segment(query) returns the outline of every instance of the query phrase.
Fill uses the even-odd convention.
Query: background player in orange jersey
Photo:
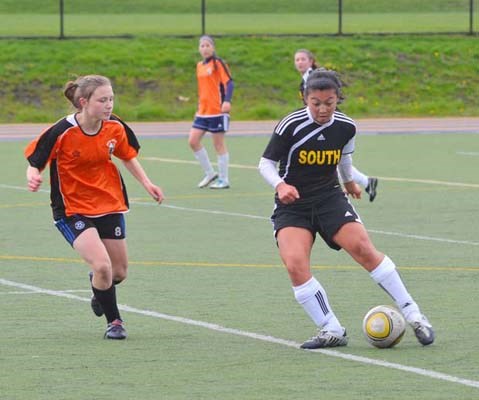
[[[196,71],[198,86],[199,103],[193,124],[189,134],[189,144],[201,166],[205,174],[204,178],[199,182],[198,187],[203,188],[209,186],[213,189],[224,189],[229,188],[229,178],[228,173],[229,155],[225,140],[225,134],[229,126],[229,115],[234,87],[233,81],[227,64],[215,54],[215,41],[209,36],[205,35],[199,39],[199,52],[203,59],[197,64]],[[208,153],[201,143],[202,138],[207,131],[211,132],[214,147],[217,154],[218,172],[215,171],[209,159]]]
[[[112,160],[112,156],[119,158],[128,170],[157,202],[161,203],[164,197],[161,188],[152,183],[137,159],[139,144],[132,130],[116,116],[112,115],[114,100],[113,90],[108,78],[96,75],[88,75],[66,84],[64,94],[77,110],[74,114],[66,116],[47,129],[27,146],[25,152],[29,165],[26,172],[29,191],[36,192],[42,183],[41,171],[50,164],[51,202],[55,224],[65,238],[91,268],[90,278],[93,292],[92,307],[97,316],[105,315],[107,322],[106,339],[125,339],[127,335],[117,305],[115,285],[126,279],[128,266],[124,215],[128,210],[128,198],[120,172]]]
[[[305,102],[304,95],[304,90],[307,79],[311,72],[317,68],[318,68],[315,57],[312,52],[306,49],[300,49],[295,52],[294,59],[295,68],[300,74],[302,78],[299,87],[299,94],[301,99]],[[364,187],[366,192],[368,193],[370,202],[374,201],[377,194],[378,177],[370,177],[364,174],[353,166],[353,180],[360,185]]]

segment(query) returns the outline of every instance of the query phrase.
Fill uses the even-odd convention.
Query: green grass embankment
[[[233,119],[276,119],[300,105],[297,91],[299,76],[293,67],[293,54],[297,48],[309,48],[315,53],[320,65],[338,70],[348,86],[345,90],[347,99],[342,109],[355,118],[398,116],[479,116],[479,49],[477,37],[442,36],[328,37],[307,38],[303,37],[274,38],[270,37],[232,38],[217,39],[217,53],[229,63],[236,85],[233,108]],[[56,120],[70,110],[62,94],[62,87],[66,81],[78,75],[94,73],[103,74],[112,79],[117,97],[116,112],[128,121],[191,120],[196,106],[195,65],[199,58],[196,38],[189,39],[149,37],[131,40],[125,39],[71,40],[13,40],[0,42],[0,95],[2,99],[0,110],[0,123],[33,122],[45,122]]]

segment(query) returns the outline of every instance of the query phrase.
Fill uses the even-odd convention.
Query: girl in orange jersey
[[[232,78],[228,67],[222,59],[216,56],[214,39],[206,35],[199,39],[199,51],[203,59],[197,65],[196,69],[199,99],[198,108],[189,136],[189,144],[201,166],[205,174],[204,178],[197,184],[200,189],[209,186],[213,189],[224,189],[229,188],[229,179],[228,175],[229,155],[224,136],[229,126],[229,113],[231,109],[231,102],[234,86]],[[218,168],[218,174],[214,169],[209,159],[208,153],[201,143],[202,138],[207,131],[211,132],[214,147],[217,154]]]
[[[306,49],[300,49],[295,52],[294,59],[295,68],[300,74],[302,78],[299,87],[299,95],[305,105],[304,92],[306,82],[311,72],[318,68],[315,57],[312,52]],[[364,174],[355,167],[353,165],[353,180],[365,188],[366,193],[368,193],[370,202],[374,201],[377,194],[378,177],[370,177]]]
[[[100,316],[104,314],[107,320],[107,328],[104,337],[108,339],[125,339],[127,335],[117,305],[115,285],[126,279],[128,265],[124,216],[129,206],[126,190],[120,172],[112,160],[112,156],[119,158],[128,170],[157,202],[161,203],[164,198],[161,188],[152,183],[137,159],[139,144],[132,130],[112,113],[114,101],[112,86],[108,78],[96,75],[88,75],[66,83],[64,94],[76,109],[76,113],[66,116],[45,131],[28,145],[24,152],[29,164],[26,172],[29,190],[36,193],[43,181],[41,171],[50,164],[51,204],[55,225],[70,244],[91,268],[90,276],[93,295],[91,305],[96,315]]]

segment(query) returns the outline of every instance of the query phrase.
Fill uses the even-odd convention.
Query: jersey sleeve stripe
[[[356,125],[354,121],[346,115],[340,112],[337,112],[337,110],[334,114],[334,118],[337,120],[349,123],[354,126],[356,127]]]
[[[281,120],[275,129],[275,133],[280,135],[284,133],[284,132],[290,124],[296,121],[299,121],[307,117],[307,113],[305,108],[298,110],[290,114]]]
[[[129,145],[133,148],[138,152],[140,148],[140,145],[136,136],[132,129],[122,120],[117,116],[113,115],[109,118],[112,120],[118,122],[124,127],[127,137]]]
[[[64,118],[63,118],[54,125],[44,131],[40,136],[29,143],[24,152],[26,158],[31,166],[43,170],[51,157],[51,153],[56,143],[57,139],[69,129],[73,125]]]

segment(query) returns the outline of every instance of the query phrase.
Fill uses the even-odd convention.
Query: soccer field
[[[409,328],[402,342],[394,349],[380,350],[367,345],[361,330],[362,317],[373,306],[392,302],[344,252],[331,251],[318,238],[312,255],[313,272],[326,289],[332,306],[351,337],[348,346],[336,350],[300,351],[298,345],[316,331],[294,298],[286,272],[280,263],[269,220],[273,204],[272,193],[255,168],[269,137],[265,136],[234,136],[227,138],[231,156],[231,189],[222,191],[195,188],[202,176],[184,138],[142,138],[140,160],[152,179],[163,187],[167,200],[157,207],[127,172],[123,173],[129,192],[132,208],[126,219],[130,259],[130,278],[116,289],[129,337],[121,342],[102,340],[106,322],[90,311],[88,269],[52,225],[47,183],[39,194],[26,191],[25,176],[24,141],[0,141],[0,153],[5,165],[0,182],[0,304],[1,321],[0,358],[0,399],[117,399],[291,399],[295,398],[354,399],[472,399],[479,398],[477,327],[479,254],[477,198],[479,194],[477,172],[479,153],[478,134],[444,134],[359,136],[353,163],[365,173],[379,177],[378,196],[372,204],[365,199],[353,201],[377,248],[394,259],[404,280],[436,329],[437,341],[430,347],[421,347]],[[212,155],[209,137],[205,141]]]

